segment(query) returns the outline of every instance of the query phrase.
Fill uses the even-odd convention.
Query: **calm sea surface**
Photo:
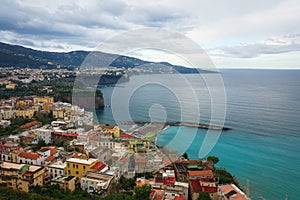
[[[225,101],[227,108],[226,113],[225,126],[232,128],[230,131],[222,132],[216,144],[208,155],[213,155],[220,158],[219,167],[224,167],[234,175],[244,187],[249,184],[251,196],[254,200],[262,197],[268,200],[285,199],[287,193],[291,200],[300,199],[300,106],[300,71],[284,70],[279,71],[261,70],[221,70],[227,100]],[[211,120],[212,109],[212,103],[223,104],[210,98],[209,88],[221,94],[224,88],[212,81],[208,86],[199,75],[193,74],[181,75],[175,74],[173,75],[143,75],[131,77],[129,82],[118,84],[114,87],[101,88],[104,94],[105,103],[111,106],[97,112],[97,116],[100,123],[114,124],[122,120],[127,120],[131,118],[135,120],[143,120],[192,121],[199,116],[200,122],[207,123]],[[157,143],[181,152],[186,150],[190,158],[199,159],[199,150],[207,132],[206,130],[183,127],[171,127],[161,133],[158,137]],[[222,99],[222,95],[213,98]]]

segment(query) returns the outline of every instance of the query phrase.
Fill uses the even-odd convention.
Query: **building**
[[[29,119],[33,118],[34,114],[35,114],[35,110],[32,108],[21,108],[23,109],[19,109],[15,111],[15,116],[18,118],[22,118]]]
[[[114,176],[100,173],[91,172],[87,172],[84,177],[82,177],[80,181],[82,190],[85,190],[90,193],[97,193],[103,197],[111,193],[111,186],[114,181],[115,183],[115,178]]]
[[[45,111],[51,111],[53,103],[49,103],[45,102],[47,103],[43,103],[42,109]]]
[[[236,185],[232,184],[230,184],[226,185],[218,186],[218,188],[219,200],[250,200],[250,198],[245,195]]]
[[[32,187],[37,185],[41,186],[45,185],[43,183],[43,178],[46,172],[46,169],[42,166],[36,166],[24,164],[19,164],[7,162],[3,162],[1,163],[0,164],[0,184],[6,184],[7,186],[8,187],[25,192],[29,192]]]
[[[96,131],[100,130],[107,131],[112,134],[114,138],[120,138],[120,128],[117,126],[111,126],[99,125],[95,125],[94,128],[95,132]]]
[[[67,163],[65,170],[65,175],[70,175],[78,177],[79,179],[80,180],[84,173],[85,173],[91,169],[99,161],[96,159],[91,159],[93,158],[88,159],[74,158],[70,158],[66,160],[66,165]]]
[[[213,178],[213,174],[212,170],[196,170],[194,171],[188,171],[188,175],[190,180],[193,180],[203,178]]]
[[[40,139],[45,141],[46,144],[48,144],[52,143],[52,136],[53,130],[40,128],[38,129],[33,130],[34,134],[35,132],[36,138],[36,139],[40,140]]]
[[[73,140],[77,138],[78,134],[76,133],[70,133],[65,131],[57,130],[52,134],[52,142],[53,144],[58,146],[62,144],[63,143],[68,143]]]
[[[59,185],[61,189],[66,190],[64,191],[69,190],[72,192],[76,189],[76,185],[77,179],[75,176],[67,176],[61,175],[56,177],[51,180],[51,185]]]
[[[23,164],[23,163],[27,164],[36,165],[42,165],[44,162],[44,158],[45,160],[44,156],[38,153],[30,152],[21,152],[20,154],[19,152],[18,159],[18,163]]]
[[[37,97],[33,98],[34,104],[43,103],[49,103],[53,104],[54,102],[54,97],[50,97],[47,96],[43,97]]]
[[[58,161],[54,163],[47,166],[48,172],[51,178],[54,178],[65,175],[65,173],[66,163],[61,161]]]
[[[17,84],[10,83],[6,85],[6,89],[10,89],[14,90],[17,85]]]
[[[37,121],[32,121],[30,122],[25,124],[21,126],[20,125],[20,129],[25,130],[29,130],[37,128],[41,126],[41,123]]]
[[[10,120],[1,120],[0,118],[0,128],[5,128],[9,126],[10,126],[11,122]]]
[[[0,113],[1,119],[8,120],[14,118],[14,113],[11,106],[4,106],[0,107]]]

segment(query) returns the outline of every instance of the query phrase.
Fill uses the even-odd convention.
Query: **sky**
[[[2,0],[0,10],[0,41],[15,44],[42,50],[53,51],[94,50],[100,43],[112,37],[129,31],[147,28],[165,29],[175,31],[192,40],[206,52],[217,68],[247,68],[270,69],[300,69],[300,4],[298,0],[277,0],[251,1],[229,0],[225,1],[209,0],[165,0],[159,1],[123,0],[84,0],[80,1],[58,0],[47,1],[15,0]],[[127,54],[143,59],[157,61],[167,61],[173,64],[183,64],[182,60],[173,55],[168,55],[164,52],[142,51],[132,52]]]

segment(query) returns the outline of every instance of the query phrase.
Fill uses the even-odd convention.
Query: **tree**
[[[186,152],[181,156],[183,157],[188,160],[189,160],[188,154]]]
[[[144,185],[140,187],[136,186],[134,189],[135,195],[135,199],[138,200],[149,200],[149,196],[151,192],[151,186],[147,185]]]
[[[208,156],[207,160],[213,162],[215,164],[219,162],[219,158],[214,156]]]
[[[204,191],[203,191],[199,193],[199,196],[197,200],[211,200],[210,195],[208,192]]]
[[[232,174],[231,174],[224,168],[220,168],[215,170],[216,175],[219,179],[219,183],[222,184],[229,184],[233,183],[237,186],[240,187],[239,183]]]
[[[35,151],[40,149],[42,146],[46,146],[46,144],[44,140],[43,139],[39,139],[36,145],[33,146],[33,148]]]
[[[130,191],[134,188],[135,184],[136,186],[135,179],[131,178],[128,179],[123,176],[121,176],[120,179],[121,189],[125,190],[126,191]]]

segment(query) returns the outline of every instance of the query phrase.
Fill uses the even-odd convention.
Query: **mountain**
[[[74,68],[75,67],[81,66],[83,62],[88,66],[101,67],[105,67],[110,66],[119,68],[123,67],[127,69],[130,68],[138,68],[152,70],[155,72],[159,70],[172,70],[176,71],[180,73],[199,73],[212,72],[210,71],[185,67],[171,64],[167,62],[152,62],[146,61],[132,57],[95,51],[91,52],[89,51],[85,51],[57,52],[52,52],[36,50],[17,45],[13,45],[0,42],[0,67],[12,67],[10,66],[25,68],[25,67],[36,68],[55,68],[59,65],[62,67]],[[86,57],[90,58],[85,61]]]

